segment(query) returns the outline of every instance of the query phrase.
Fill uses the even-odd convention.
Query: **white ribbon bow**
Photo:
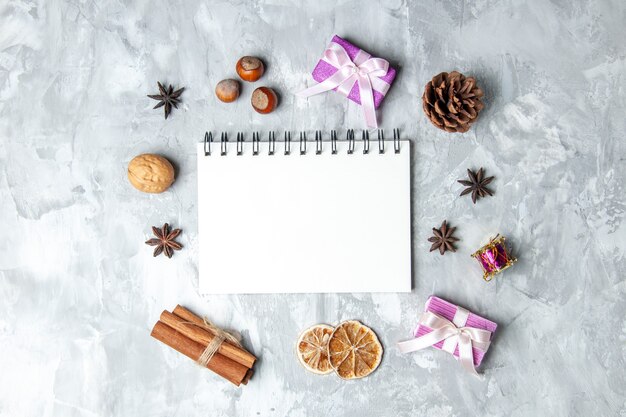
[[[486,330],[469,327],[458,327],[452,322],[445,318],[428,311],[423,313],[418,324],[431,328],[432,331],[424,335],[414,339],[398,343],[398,348],[402,353],[406,353],[420,350],[433,345],[443,340],[447,341],[451,340],[452,351],[449,353],[454,353],[454,348],[458,342],[459,360],[464,368],[471,373],[477,376],[479,375],[474,367],[473,350],[473,345],[486,351],[490,343],[491,333]]]
[[[330,46],[324,51],[324,60],[339,69],[334,74],[320,83],[295,94],[300,97],[307,97],[337,88],[339,92],[347,96],[351,90],[355,82],[358,82],[361,105],[362,106],[367,126],[371,128],[377,128],[377,124],[373,94],[372,82],[379,83],[378,77],[386,76],[389,66],[389,62],[381,58],[369,58],[359,65],[352,61],[344,48],[335,42],[331,42]]]

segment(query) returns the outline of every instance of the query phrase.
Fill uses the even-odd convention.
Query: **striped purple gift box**
[[[447,301],[435,296],[430,296],[426,303],[425,311],[429,311],[455,323],[459,327],[471,327],[486,330],[492,333],[492,338],[497,328],[497,324]],[[475,366],[479,366],[488,349],[489,345],[484,350],[474,346],[473,349],[473,360]],[[445,340],[432,345],[437,349],[451,352],[458,360],[459,354],[458,346],[448,346],[444,347]],[[414,337],[419,337],[429,333],[433,330],[428,327],[419,324],[414,333]],[[459,323],[459,317],[466,318],[465,323]]]

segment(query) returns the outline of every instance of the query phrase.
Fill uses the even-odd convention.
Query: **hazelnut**
[[[259,58],[247,56],[243,56],[245,57],[240,58],[236,66],[236,70],[238,74],[243,80],[251,82],[258,81],[256,80],[260,79],[264,72],[264,67],[263,63]]]
[[[215,92],[217,98],[223,102],[228,103],[235,101],[238,98],[240,91],[239,81],[232,79],[226,79],[221,81],[216,85]]]
[[[174,181],[174,169],[171,163],[165,158],[161,156],[152,154],[141,154],[132,159],[129,164],[127,173],[129,181],[137,190],[148,193],[160,193],[168,189]]]
[[[259,87],[253,91],[251,101],[252,106],[258,113],[265,114],[271,113],[275,109],[277,105],[278,100],[275,92],[271,88],[265,87]]]

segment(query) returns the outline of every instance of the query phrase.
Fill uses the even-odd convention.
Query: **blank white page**
[[[268,155],[268,142],[260,143],[258,155],[253,155],[252,142],[244,142],[242,155],[236,155],[236,142],[227,142],[227,155],[220,155],[220,141],[213,143],[211,155],[205,156],[203,143],[198,144],[199,289],[202,294],[370,292],[411,292],[410,141],[400,141],[400,153],[394,153],[393,141],[385,142],[385,154],[379,154],[377,141],[372,139],[369,154],[363,154],[363,142],[356,140],[354,154],[348,154],[348,142],[337,141],[337,154],[331,154],[331,142],[324,142],[322,154],[316,155],[314,141],[308,141],[305,155],[300,155],[300,143],[296,140],[291,142],[291,155],[284,155],[284,142],[276,142],[275,155]]]

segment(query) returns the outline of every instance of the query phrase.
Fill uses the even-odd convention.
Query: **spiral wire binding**
[[[275,151],[275,141],[276,143],[275,136],[275,132],[271,131],[270,131],[268,135],[268,143],[269,147],[268,151],[268,155],[274,155]]]
[[[355,141],[354,129],[349,129],[346,134],[346,139],[348,142],[348,154],[353,154],[354,151]]]
[[[300,155],[305,155],[306,153],[306,147],[307,141],[306,136],[306,132],[300,132]]]
[[[291,134],[291,133],[292,132],[285,132],[284,135],[284,144],[285,148],[284,153],[286,155],[290,155]]]
[[[239,156],[243,155],[243,148],[244,136],[243,132],[239,132],[237,133],[236,146],[236,155]]]
[[[209,157],[212,153],[213,133],[206,131],[204,137],[204,155]],[[346,140],[348,144],[347,154],[353,154],[355,150],[355,134],[353,129],[346,130]],[[315,130],[315,154],[320,156],[323,152],[323,134],[321,130]],[[261,145],[260,132],[252,132],[252,155],[256,156],[260,154],[260,143]],[[274,155],[276,150],[276,134],[273,130],[268,133],[268,155]],[[245,138],[243,132],[238,132],[236,138],[236,155],[240,156],[243,155]],[[393,141],[394,153],[399,154],[401,146],[400,130],[397,128],[393,128]],[[220,143],[220,156],[226,156],[228,149],[228,136],[227,132],[221,132]],[[306,155],[307,149],[307,139],[305,131],[301,131],[299,138],[299,155]],[[377,133],[378,147],[378,154],[385,154],[385,142],[383,129],[378,129]],[[369,154],[370,150],[370,141],[369,130],[362,131],[363,154]],[[284,155],[291,155],[291,132],[285,130],[284,135]],[[330,130],[331,154],[336,155],[338,138],[336,130]]]
[[[393,130],[394,136],[394,150],[396,154],[400,153],[400,132],[398,128],[396,128]]]
[[[227,134],[226,132],[222,132],[221,135],[221,156],[226,156],[227,154],[227,145],[228,139]]]
[[[253,150],[253,155],[258,155],[259,153],[260,138],[258,132],[253,132],[252,138]]]
[[[322,152],[322,132],[318,130],[315,133],[316,153],[316,155],[320,155]]]
[[[363,150],[363,154],[368,154],[369,152],[369,143],[370,145],[369,136],[369,131],[364,131],[362,132]]]
[[[205,156],[210,156],[211,154],[211,144],[213,140],[212,132],[206,132],[204,138],[204,150]]]

